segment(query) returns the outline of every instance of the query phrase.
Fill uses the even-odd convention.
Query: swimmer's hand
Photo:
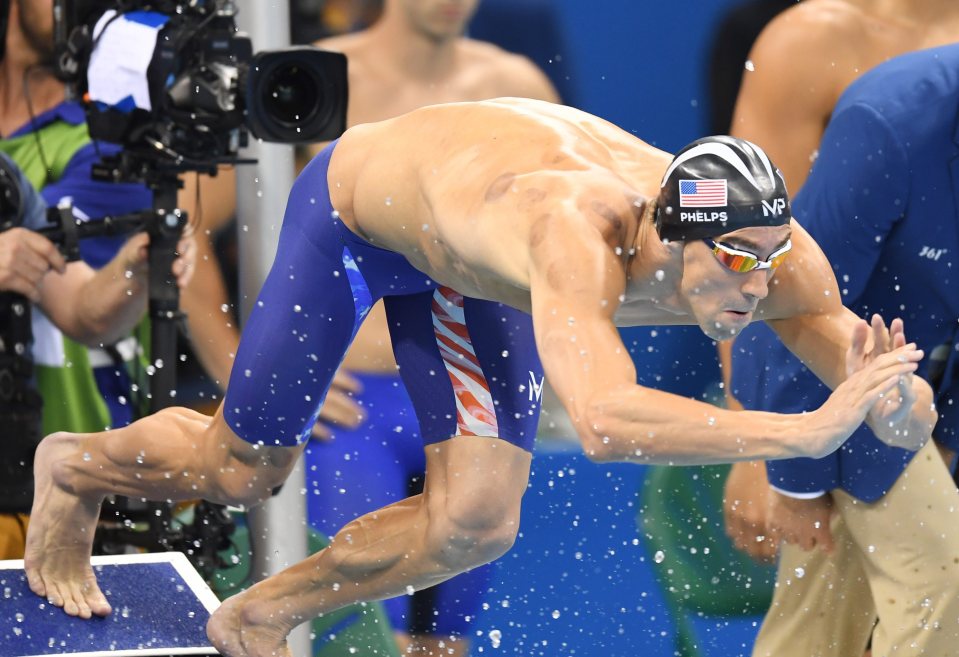
[[[808,499],[792,498],[771,489],[768,506],[767,521],[770,542],[775,546],[784,543],[792,544],[807,552],[818,548],[827,554],[834,552],[834,540],[831,528],[831,521],[835,512],[831,496],[827,493],[815,498]]]
[[[322,441],[329,440],[331,436],[331,426],[353,430],[360,426],[366,419],[366,410],[357,403],[354,396],[362,392],[362,386],[359,381],[341,369],[336,372],[328,393],[321,410],[319,418],[313,429],[313,437]]]
[[[868,332],[868,328],[863,321],[856,329],[852,344],[847,354],[847,379],[838,386],[820,408],[806,415],[805,421],[808,439],[803,446],[804,456],[820,458],[834,452],[858,428],[874,408],[891,414],[907,413],[912,402],[902,397],[900,379],[911,376],[924,354],[913,344],[902,345],[885,353],[870,352],[869,356],[865,355],[865,336]],[[889,402],[886,411],[881,410],[885,401]]]
[[[918,450],[930,438],[937,416],[934,410],[918,408],[917,400],[923,398],[932,400],[932,392],[925,380],[909,372],[899,378],[896,388],[871,407],[866,421],[878,438],[890,446]],[[881,317],[877,314],[871,318],[871,324],[868,328],[863,321],[855,328],[852,345],[847,356],[847,374],[863,368],[866,364],[882,355],[906,345],[902,319],[894,319],[888,328]],[[866,344],[871,331],[873,341],[872,350],[867,352]]]
[[[762,563],[775,563],[778,545],[771,540],[767,520],[767,512],[771,490],[767,478],[767,470],[763,461],[745,461],[732,464],[724,487],[723,504],[723,512],[726,533],[737,549]]]

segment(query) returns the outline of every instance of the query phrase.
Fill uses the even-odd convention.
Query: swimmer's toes
[[[63,608],[66,602],[66,598],[61,592],[56,584],[50,583],[46,585],[46,596],[49,603],[54,605],[54,606]]]
[[[80,616],[80,609],[74,593],[68,585],[57,586],[57,595],[54,605],[61,607],[66,614],[72,616]]]
[[[112,610],[111,606],[99,589],[100,588],[95,588],[95,590],[87,593],[85,600],[88,607],[92,613],[98,616],[106,616],[110,614]]]
[[[37,595],[42,597],[46,597],[46,587],[42,578],[36,568],[27,568],[26,573],[26,577],[28,585],[31,591]]]
[[[91,618],[92,614],[90,607],[86,603],[81,597],[76,603],[78,610],[78,616],[83,619],[87,619]]]

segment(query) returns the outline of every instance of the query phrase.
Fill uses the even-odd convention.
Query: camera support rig
[[[176,248],[187,222],[187,214],[176,208],[176,176],[154,191],[153,209],[114,217],[106,216],[94,222],[82,222],[74,219],[70,206],[49,210],[54,216],[54,226],[38,231],[59,246],[68,261],[79,260],[79,240],[92,237],[127,235],[143,231],[149,235],[148,258],[148,313],[151,323],[151,355],[148,373],[151,377],[150,394],[150,413],[154,412],[170,405],[175,394],[176,384],[175,372],[177,327],[182,318],[179,308],[179,289],[170,269],[177,256]]]

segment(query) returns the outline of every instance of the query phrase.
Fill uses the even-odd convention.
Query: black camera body
[[[23,203],[21,191],[17,181],[16,173],[4,158],[0,158],[0,232],[22,225],[23,219]]]
[[[56,71],[78,98],[85,99],[90,137],[123,145],[126,156],[141,157],[153,166],[172,166],[178,170],[206,170],[220,163],[235,161],[239,148],[245,145],[249,134],[266,141],[289,143],[324,141],[336,138],[345,130],[347,99],[346,56],[307,47],[255,53],[250,39],[236,29],[234,4],[226,0],[54,0]],[[90,97],[92,71],[90,64],[97,49],[126,23],[160,25],[143,84],[148,91],[149,107],[104,103]],[[144,179],[137,174],[124,179]]]
[[[31,338],[31,308],[29,300],[24,296],[12,291],[0,291],[0,422],[4,428],[3,441],[4,458],[0,459],[0,512],[18,512],[29,508],[31,500],[33,455],[41,437],[41,415],[42,401],[32,381],[34,365],[29,348]],[[23,221],[23,201],[16,172],[5,158],[0,158],[0,232],[20,226]]]

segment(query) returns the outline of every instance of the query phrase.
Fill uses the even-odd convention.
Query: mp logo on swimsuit
[[[774,199],[770,202],[762,200],[763,215],[768,217],[769,216],[778,217],[784,212],[786,205],[786,200],[780,197]]]
[[[536,375],[533,371],[529,371],[530,380],[529,395],[529,401],[533,402],[535,396],[535,401],[540,402],[542,397],[543,387],[545,380],[545,375],[541,376],[539,382],[536,381]]]

